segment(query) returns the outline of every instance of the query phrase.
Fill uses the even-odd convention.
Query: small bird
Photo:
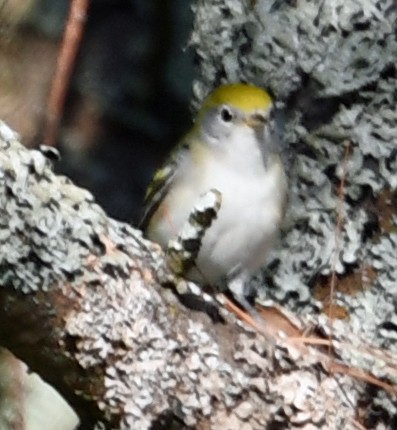
[[[247,281],[264,264],[279,232],[286,202],[287,184],[284,168],[279,154],[281,147],[272,132],[273,122],[271,115],[273,104],[269,94],[256,86],[240,83],[219,86],[204,100],[191,129],[172,153],[164,165],[155,175],[146,195],[144,214],[141,226],[146,232],[148,238],[166,249],[169,241],[177,236],[199,198],[210,190],[220,191],[222,201],[217,217],[205,233],[195,264],[186,275],[187,279],[203,284],[221,288],[226,285],[240,305],[249,311]]]

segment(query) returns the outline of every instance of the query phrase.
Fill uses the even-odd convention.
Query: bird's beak
[[[260,113],[256,113],[249,116],[244,119],[244,123],[253,130],[256,136],[257,140],[259,144],[259,149],[261,153],[264,165],[266,166],[268,165],[270,152],[269,152],[267,135],[268,131],[268,127],[265,126],[268,122],[268,117]]]
[[[263,115],[259,114],[255,114],[248,117],[244,120],[244,122],[247,126],[252,128],[256,130],[261,129],[263,128],[266,122],[266,118]]]

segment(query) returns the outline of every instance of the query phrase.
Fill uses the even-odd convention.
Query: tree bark
[[[325,316],[307,316],[294,324],[290,317],[269,318],[265,336],[246,327],[220,308],[225,323],[215,323],[204,313],[186,309],[165,285],[173,280],[159,247],[144,240],[133,227],[108,218],[89,193],[52,172],[51,163],[40,151],[26,151],[3,123],[0,127],[0,342],[60,391],[78,413],[87,429],[102,420],[108,428],[169,428],[171,424],[200,429],[238,429],[291,428],[352,429],[364,424],[370,428],[393,428],[397,409],[389,393],[395,393],[396,367],[395,319],[397,274],[394,201],[396,185],[396,95],[397,77],[394,59],[397,54],[395,4],[381,1],[271,2],[228,0],[196,1],[196,24],[192,39],[200,61],[201,76],[195,87],[199,100],[221,77],[223,81],[246,80],[269,88],[286,106],[282,123],[292,161],[290,167],[290,227],[283,237],[278,265],[274,269],[274,289],[266,291],[284,303],[290,303],[292,294],[301,314],[313,314],[317,304],[312,297],[333,270],[337,272],[340,286],[353,289],[351,295],[338,293],[338,304],[347,309],[350,320],[334,322],[332,330]],[[327,355],[319,347],[303,345],[303,332],[308,328],[334,337],[332,366],[338,376],[325,370],[328,366]],[[335,252],[336,222],[342,210],[345,220]],[[346,197],[337,194],[337,185],[343,175],[346,180]],[[345,177],[342,169],[346,145],[350,146]],[[327,340],[318,334],[310,342],[327,346]],[[277,336],[277,327],[282,327],[289,337]],[[369,278],[370,288],[364,288],[364,275]],[[392,381],[387,386],[374,376]],[[361,381],[375,383],[377,390]]]
[[[226,322],[215,324],[204,312],[194,312],[183,307],[171,292],[161,286],[162,280],[173,278],[165,266],[161,249],[143,239],[140,232],[127,225],[108,218],[88,192],[75,186],[68,179],[54,175],[49,159],[37,150],[28,151],[18,143],[15,134],[2,123],[0,129],[1,281],[0,342],[24,361],[62,394],[76,410],[87,428],[100,420],[115,429],[150,428],[156,424],[164,429],[173,420],[180,420],[185,426],[216,429],[260,429],[283,422],[293,428],[311,424],[331,429],[350,428],[355,412],[343,399],[338,384],[317,365],[323,361],[318,352],[288,343],[274,336],[269,340],[236,322],[228,313],[222,310]],[[342,376],[340,384],[352,384],[349,376]],[[358,382],[355,389],[363,390]]]

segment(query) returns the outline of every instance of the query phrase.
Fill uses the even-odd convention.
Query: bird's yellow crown
[[[229,84],[220,86],[216,89],[204,100],[200,113],[203,113],[214,107],[224,105],[229,105],[241,110],[242,111],[248,113],[257,110],[266,110],[272,105],[272,100],[269,94],[262,89],[255,86],[241,83],[236,83],[234,84]]]

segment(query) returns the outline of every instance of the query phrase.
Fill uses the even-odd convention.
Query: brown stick
[[[89,4],[89,0],[72,0],[69,16],[67,21],[59,55],[57,61],[55,73],[50,92],[48,101],[44,140],[45,144],[54,147],[62,115],[68,87],[74,64],[82,36],[86,17]]]

